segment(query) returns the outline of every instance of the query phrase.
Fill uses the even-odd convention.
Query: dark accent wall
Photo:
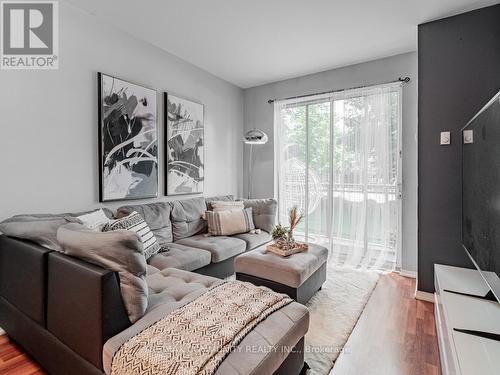
[[[419,229],[418,234],[418,289],[427,292],[434,292],[434,276],[433,267],[435,263],[466,267],[473,267],[461,246],[461,134],[460,130],[493,95],[500,90],[500,4],[455,16],[419,25],[418,30],[418,66],[419,75],[418,112],[419,116],[418,129],[418,171],[419,175],[418,202]],[[439,146],[439,132],[447,130],[452,132],[452,144],[448,146]]]

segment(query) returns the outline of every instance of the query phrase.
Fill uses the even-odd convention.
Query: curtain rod
[[[332,93],[345,91],[370,87],[386,84],[394,83],[399,82],[406,83],[410,82],[411,78],[407,76],[403,78],[401,77],[400,76],[397,80],[393,81],[376,84],[355,87],[328,91],[310,94],[301,95],[297,96],[278,99],[271,99],[267,101],[270,105],[276,101],[281,101],[285,100],[296,99],[312,96]]]

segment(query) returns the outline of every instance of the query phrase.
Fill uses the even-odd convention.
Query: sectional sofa
[[[0,236],[0,326],[51,374],[109,374],[114,354],[123,341],[144,329],[157,319],[191,302],[214,286],[222,282],[221,278],[233,273],[233,261],[235,256],[258,246],[270,239],[269,232],[275,220],[276,204],[274,200],[246,200],[245,206],[252,207],[256,227],[262,229],[260,234],[245,234],[228,237],[210,237],[205,235],[206,229],[202,216],[212,200],[234,199],[230,196],[210,198],[196,198],[179,201],[120,207],[116,213],[116,217],[134,211],[141,213],[157,237],[169,250],[151,258],[147,267],[148,305],[144,316],[133,324],[129,321],[120,292],[120,281],[117,273],[19,238]],[[293,302],[271,314],[257,325],[221,363],[215,374],[219,375],[240,374],[300,374],[304,364],[304,336],[309,326],[309,312],[303,305]]]
[[[260,229],[260,233],[253,234],[247,233],[230,236],[206,236],[207,228],[206,221],[202,218],[211,201],[233,200],[233,196],[220,196],[206,199],[202,197],[170,202],[123,206],[117,210],[117,217],[125,216],[134,210],[142,215],[160,242],[168,247],[169,251],[158,254],[149,261],[150,265],[160,269],[171,267],[221,278],[234,274],[234,258],[238,255],[255,248],[271,240],[270,232],[276,221],[277,202],[273,199],[260,199],[244,200],[245,207],[252,207],[253,218],[255,226]]]

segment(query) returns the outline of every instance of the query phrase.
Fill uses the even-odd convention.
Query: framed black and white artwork
[[[166,195],[175,195],[202,193],[204,184],[204,105],[166,93],[164,95],[166,127],[165,147],[166,149],[165,157],[167,161],[166,176]]]
[[[98,109],[99,120],[100,202],[157,197],[158,193],[158,132],[157,109],[157,91],[102,73],[98,73],[99,98]]]

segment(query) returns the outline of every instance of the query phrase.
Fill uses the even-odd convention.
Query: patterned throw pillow
[[[246,209],[241,209],[237,211],[205,211],[206,218],[208,225],[209,234],[218,236],[223,235],[230,235],[242,233],[246,233],[255,229],[255,228],[252,216],[252,211],[251,207]]]
[[[242,201],[213,201],[211,202],[210,203],[211,211],[217,212],[220,211],[239,211],[244,209],[244,205]]]
[[[116,220],[109,223],[104,226],[103,231],[111,231],[121,229],[130,230],[135,232],[139,235],[140,239],[143,244],[144,251],[143,252],[147,261],[152,256],[156,254],[160,251],[161,247],[159,243],[150,228],[141,215],[134,211],[127,216]]]

